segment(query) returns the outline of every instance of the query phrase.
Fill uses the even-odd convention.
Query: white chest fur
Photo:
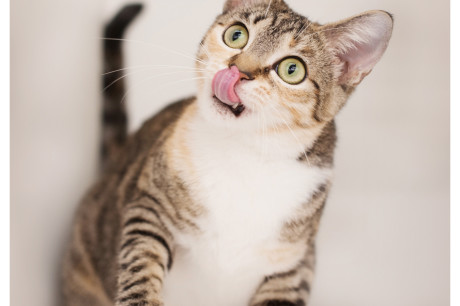
[[[264,276],[291,269],[305,252],[305,246],[294,247],[279,240],[283,224],[291,218],[299,206],[307,201],[318,186],[330,177],[330,170],[315,168],[300,163],[281,150],[271,147],[268,141],[262,145],[250,141],[253,136],[215,130],[211,132],[201,130],[202,126],[197,126],[190,134],[188,141],[194,173],[191,185],[193,196],[205,209],[206,213],[199,222],[202,232],[199,236],[181,235],[177,237],[180,246],[175,258],[174,265],[165,282],[165,300],[167,306],[192,305],[246,305]]]

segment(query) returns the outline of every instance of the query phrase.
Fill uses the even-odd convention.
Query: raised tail
[[[102,141],[101,156],[102,168],[105,169],[112,154],[112,152],[123,146],[127,137],[127,125],[128,121],[125,103],[121,101],[125,91],[125,83],[122,77],[125,73],[123,69],[122,40],[125,31],[129,25],[141,11],[143,6],[142,4],[130,4],[123,7],[111,21],[105,26],[104,35],[104,43],[103,50],[104,54],[103,97],[102,132]]]

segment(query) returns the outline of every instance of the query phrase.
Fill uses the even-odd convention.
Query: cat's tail
[[[104,170],[113,152],[121,147],[125,143],[127,136],[127,120],[126,103],[122,101],[125,94],[125,89],[124,76],[126,72],[123,69],[122,45],[124,32],[130,24],[141,11],[144,5],[137,3],[124,6],[108,24],[107,23],[104,30],[103,49],[104,63],[103,86],[103,101],[102,124],[102,142],[101,155],[102,167]]]

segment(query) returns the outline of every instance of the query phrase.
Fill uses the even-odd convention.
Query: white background
[[[317,274],[310,306],[378,306],[382,305],[419,306],[445,306],[449,302],[449,1],[360,0],[316,2],[302,0],[289,0],[291,7],[314,20],[322,22],[334,21],[370,9],[383,9],[395,14],[395,30],[387,52],[371,74],[365,79],[338,118],[339,143],[336,153],[336,177],[319,232]],[[90,0],[69,1],[59,0],[16,0],[11,3],[11,305],[53,305],[55,294],[57,269],[73,212],[81,196],[96,178],[98,151],[99,123],[101,30],[104,19],[116,10],[116,3]],[[203,34],[221,8],[223,2],[214,0],[178,1],[157,1],[148,1],[146,10],[127,35],[127,59],[126,66],[145,66],[128,76],[129,91],[127,97],[133,131],[145,119],[167,103],[194,92],[193,75],[185,70],[169,76],[157,77],[173,71],[166,69],[146,69],[145,65],[178,65],[192,67],[193,61],[162,48],[193,54]]]

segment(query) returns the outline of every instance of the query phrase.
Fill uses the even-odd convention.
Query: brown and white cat
[[[119,99],[123,86],[120,82],[106,96],[104,115],[106,126],[104,153],[108,158],[102,178],[83,200],[77,213],[72,238],[63,269],[63,305],[160,305],[175,306],[306,305],[312,284],[314,261],[314,240],[331,183],[335,140],[334,118],[355,88],[383,55],[391,35],[393,22],[391,15],[383,11],[369,11],[333,24],[320,25],[294,12],[281,0],[227,0],[222,11],[203,38],[197,54],[199,75],[197,96],[170,105],[148,121],[132,136],[126,137],[126,116]],[[120,37],[129,22],[139,12],[140,6],[132,5],[125,8],[107,28],[106,37]],[[121,64],[120,42],[116,39],[106,43],[107,70],[118,70]]]

